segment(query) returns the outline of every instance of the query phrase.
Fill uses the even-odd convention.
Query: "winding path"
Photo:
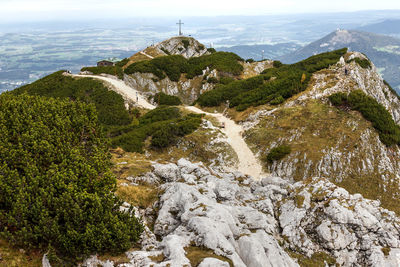
[[[93,75],[70,75],[74,77],[92,78],[104,81],[112,86],[114,90],[115,91],[131,100],[141,107],[148,109],[152,109],[156,108],[155,106],[151,104],[143,97],[139,91],[129,86],[123,81],[118,79],[114,79],[109,77]]]
[[[239,159],[238,170],[242,173],[251,176],[255,179],[258,180],[268,175],[263,173],[261,164],[247,145],[242,136],[243,128],[232,120],[220,113],[209,113],[193,106],[185,106],[186,109],[199,114],[205,114],[216,118],[220,123],[226,126],[220,130],[227,136],[227,141],[236,153]],[[146,99],[141,96],[140,92],[129,86],[125,82],[121,80],[103,76],[91,75],[71,75],[74,77],[84,77],[98,79],[106,82],[112,86],[114,90],[138,104],[140,106],[147,109],[153,109],[156,107],[149,103]]]
[[[227,136],[227,141],[236,153],[239,159],[238,170],[243,173],[251,176],[257,180],[261,179],[263,175],[266,176],[262,171],[262,167],[258,160],[250,149],[247,144],[244,140],[242,136],[243,129],[242,126],[237,124],[232,120],[220,113],[211,113],[205,112],[198,108],[193,106],[186,106],[186,110],[187,109],[195,113],[202,113],[211,116],[215,117],[220,123],[226,126],[220,130]]]

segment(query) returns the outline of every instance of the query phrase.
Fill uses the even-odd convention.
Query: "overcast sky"
[[[0,0],[0,22],[14,21],[82,19],[103,18],[114,18],[144,16],[204,16],[227,15],[260,15],[294,13],[336,12],[341,11],[375,10],[392,9],[400,9],[400,0],[382,0],[378,1],[366,0],[188,0],[184,1],[178,0]]]

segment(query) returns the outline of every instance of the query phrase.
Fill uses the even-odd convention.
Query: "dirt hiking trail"
[[[237,168],[241,173],[251,176],[256,180],[269,176],[263,172],[262,167],[259,161],[247,145],[242,136],[243,128],[232,120],[220,113],[209,113],[193,106],[185,106],[186,109],[192,112],[200,114],[205,114],[213,117],[217,119],[219,123],[226,126],[220,130],[227,136],[227,142],[237,154],[239,161]],[[140,93],[140,92],[127,85],[124,81],[104,76],[90,75],[71,75],[74,77],[84,77],[98,79],[106,82],[112,86],[115,91],[128,98],[142,107],[148,109],[154,109],[156,107],[148,102]]]

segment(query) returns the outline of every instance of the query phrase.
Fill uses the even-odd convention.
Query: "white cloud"
[[[112,17],[145,16],[204,16],[227,15],[257,15],[281,13],[329,12],[338,11],[350,11],[372,9],[400,9],[400,1],[396,0],[383,0],[379,1],[363,0],[336,0],[334,1],[320,0],[207,0],[198,1],[182,0],[71,0],[0,0],[0,19],[4,20],[55,19]]]

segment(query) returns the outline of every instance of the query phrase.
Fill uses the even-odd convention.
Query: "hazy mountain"
[[[396,35],[400,35],[400,20],[395,20],[390,19],[392,20],[385,20],[381,22],[373,24],[371,24],[361,27],[357,28],[357,30],[375,33],[379,34]]]
[[[223,51],[232,52],[236,54],[245,59],[251,58],[255,60],[268,59],[272,59],[280,57],[289,53],[293,52],[301,47],[299,44],[291,42],[292,43],[282,43],[271,45],[242,45],[227,47],[220,47],[215,49],[218,51]]]
[[[352,30],[338,30],[288,55],[281,57],[282,62],[287,63],[293,63],[316,54],[341,48],[347,47],[352,51],[358,51],[367,55],[374,63],[383,77],[385,79],[394,87],[400,90],[400,39],[388,36],[365,32]]]

